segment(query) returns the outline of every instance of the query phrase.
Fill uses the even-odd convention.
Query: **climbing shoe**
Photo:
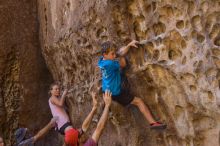
[[[156,123],[151,123],[150,125],[150,129],[161,130],[162,130],[166,129],[167,125],[160,122],[154,122]]]

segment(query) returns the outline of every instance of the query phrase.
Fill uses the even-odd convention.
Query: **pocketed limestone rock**
[[[47,86],[53,79],[71,87],[72,92],[68,95],[67,104],[72,123],[75,127],[79,127],[91,108],[91,99],[89,91],[94,84],[101,79],[100,72],[96,65],[98,60],[100,44],[107,40],[113,42],[119,47],[125,45],[132,39],[140,40],[139,48],[132,48],[127,55],[129,63],[127,74],[131,89],[135,96],[140,97],[149,107],[155,118],[166,123],[169,127],[163,132],[157,132],[150,130],[148,124],[135,106],[124,108],[117,103],[113,103],[107,124],[99,143],[104,146],[190,146],[219,146],[219,118],[220,93],[219,89],[220,47],[220,2],[216,0],[201,0],[197,1],[187,0],[174,1],[170,0],[157,1],[151,0],[119,0],[115,1],[103,0],[62,0],[46,1],[40,0],[36,2],[19,1],[16,5],[9,1],[0,4],[1,30],[8,30],[1,37],[5,43],[0,50],[0,124],[4,126],[10,126],[10,129],[1,128],[4,134],[12,137],[13,130],[20,124],[25,126],[30,125],[31,121],[28,117],[39,109],[47,115],[39,113],[36,117],[43,118],[45,123],[49,118],[47,103],[46,92]],[[102,111],[102,98],[99,94],[100,107],[89,132],[91,133],[95,127]],[[46,140],[47,145],[54,145],[59,138],[57,137],[50,142]],[[41,127],[39,123],[34,123],[32,129]],[[37,21],[39,20],[39,34],[40,44],[39,46]],[[26,112],[25,116],[20,115],[16,110]],[[37,103],[31,109],[28,105],[33,102]],[[28,65],[28,59],[36,60]],[[44,67],[44,59],[50,72]],[[32,92],[39,89],[40,97],[38,93]],[[40,51],[43,55],[43,60],[40,55]]]
[[[211,145],[219,145],[218,140],[218,130],[219,98],[219,85],[218,72],[220,66],[218,53],[219,47],[219,26],[220,3],[217,1],[173,1],[169,0],[161,1],[145,1],[141,0],[117,1],[71,1],[67,0],[63,1],[39,1],[41,39],[43,54],[55,80],[63,81],[67,84],[73,86],[74,90],[68,101],[73,123],[77,125],[82,121],[86,114],[81,112],[85,110],[91,101],[88,91],[94,81],[100,79],[100,74],[96,66],[100,44],[107,40],[114,42],[119,47],[124,45],[134,38],[142,42],[138,49],[132,48],[127,56],[131,67],[127,72],[132,91],[134,92],[136,96],[141,97],[150,108],[155,117],[168,124],[167,130],[162,133],[151,132],[147,127],[148,124],[138,110],[134,107],[121,110],[120,105],[113,105],[112,118],[108,123],[106,130],[111,133],[111,126],[113,134],[105,133],[99,142],[103,145],[129,145],[133,146],[154,145],[162,146]],[[113,141],[107,138],[116,136],[121,139]],[[132,139],[130,133],[135,133]],[[126,141],[123,137],[129,137]]]

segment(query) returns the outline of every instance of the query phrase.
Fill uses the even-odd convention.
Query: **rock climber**
[[[128,45],[121,48],[116,52],[116,48],[114,44],[109,41],[102,44],[101,47],[101,52],[102,56],[100,58],[98,62],[98,65],[101,71],[102,75],[102,91],[104,92],[109,89],[112,94],[112,99],[120,104],[124,106],[130,105],[131,104],[137,106],[144,116],[146,120],[150,123],[150,128],[153,129],[164,129],[166,128],[166,124],[164,124],[155,120],[150,112],[148,108],[145,104],[142,99],[133,95],[128,87],[126,80],[127,80],[125,74],[123,70],[126,67],[127,63],[124,56],[126,55],[131,47],[137,48],[138,42],[139,41],[133,40]],[[120,56],[116,59],[116,55]]]

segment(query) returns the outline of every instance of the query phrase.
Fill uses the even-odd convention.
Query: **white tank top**
[[[64,108],[65,107],[61,107],[56,105],[52,103],[51,102],[49,98],[49,107],[50,105],[51,112],[53,116],[54,117],[58,117],[58,120],[56,122],[58,126],[58,130],[59,129],[66,123],[70,121],[69,118],[69,117],[66,112]]]

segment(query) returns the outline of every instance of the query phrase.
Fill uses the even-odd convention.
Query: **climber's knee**
[[[137,106],[143,103],[143,100],[142,99],[138,97],[134,97],[133,101],[130,103]]]

